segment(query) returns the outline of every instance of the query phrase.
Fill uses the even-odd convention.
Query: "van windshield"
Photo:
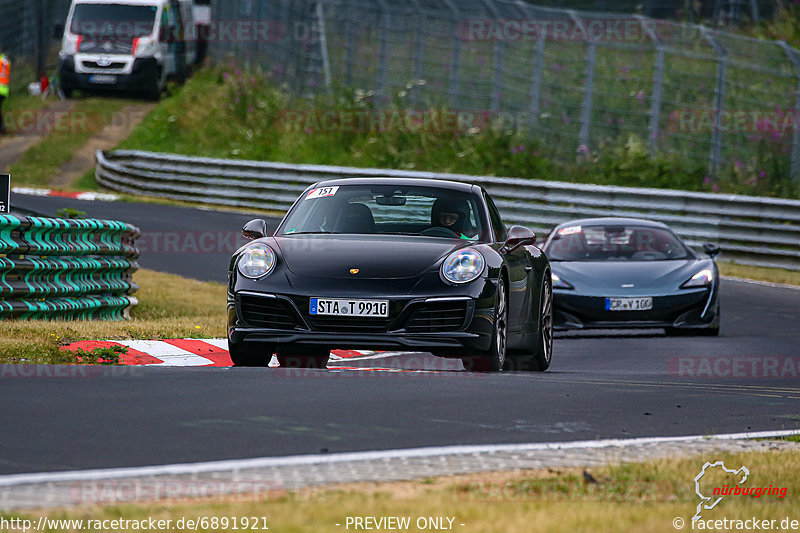
[[[122,40],[126,41],[152,34],[156,20],[157,6],[141,6],[114,4],[77,4],[75,8],[69,30],[74,34],[86,37],[106,37],[115,40]]]

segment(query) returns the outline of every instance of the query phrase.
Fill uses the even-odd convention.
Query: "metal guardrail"
[[[129,311],[139,303],[132,295],[138,288],[131,276],[139,267],[135,259],[140,255],[134,240],[140,236],[139,228],[121,222],[100,220],[74,220],[0,215],[0,319],[92,319],[117,320],[130,317]]]
[[[726,260],[744,264],[800,270],[800,201],[667,190],[588,185],[523,179],[420,172],[200,158],[135,151],[118,151],[106,154],[98,150],[96,175],[98,183],[115,191],[224,206],[246,207],[285,211],[307,186],[319,181],[344,177],[375,177],[379,176],[444,179],[480,184],[492,194],[507,223],[527,225],[539,233],[547,233],[557,224],[577,218],[604,216],[642,217],[667,223],[693,247],[711,241],[722,246]]]

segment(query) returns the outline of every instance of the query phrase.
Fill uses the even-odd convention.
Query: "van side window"
[[[493,201],[488,195],[484,194],[484,197],[488,207],[493,231],[494,242],[505,242],[507,237],[507,233],[498,210]]]

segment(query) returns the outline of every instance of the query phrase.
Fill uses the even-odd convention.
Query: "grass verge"
[[[91,137],[98,133],[108,124],[112,117],[124,104],[122,99],[92,97],[76,100],[74,108],[65,114],[63,121],[53,125],[52,130],[39,142],[26,151],[22,158],[14,164],[10,170],[15,185],[26,186],[46,186],[61,166],[72,160],[76,151],[87,143]]]
[[[58,321],[44,323],[39,321],[4,321],[0,330],[0,363],[21,363],[55,364],[76,362],[74,355],[60,351],[61,346],[82,340],[153,339],[186,338],[219,338],[225,336],[226,313],[226,287],[222,284],[194,281],[174,275],[141,270],[133,277],[141,288],[135,295],[141,303],[132,313],[133,320],[124,322]]]
[[[707,456],[610,466],[590,470],[599,483],[587,483],[579,469],[551,469],[534,471],[472,475],[394,483],[366,483],[287,492],[277,489],[257,497],[246,495],[238,501],[182,501],[85,507],[69,510],[44,511],[22,515],[36,523],[40,515],[55,519],[111,520],[121,518],[129,520],[155,519],[172,520],[171,531],[187,531],[189,527],[175,527],[177,520],[204,517],[210,522],[208,530],[230,530],[231,520],[259,516],[259,529],[264,522],[271,531],[292,532],[338,532],[356,529],[346,526],[349,517],[409,517],[412,525],[403,531],[423,531],[417,524],[419,518],[441,517],[453,519],[452,531],[522,533],[533,531],[562,532],[590,531],[599,533],[640,532],[673,532],[680,529],[693,530],[691,519],[700,500],[696,494],[693,479],[707,461],[723,460],[730,469],[745,465],[751,473],[743,487],[788,487],[787,497],[769,496],[754,497],[728,496],[713,509],[702,512],[704,520],[776,520],[776,527],[785,518],[800,520],[800,502],[795,493],[800,483],[800,450],[738,454],[721,453]],[[703,479],[702,489],[731,484],[732,480],[710,471]],[[228,519],[229,527],[212,527],[214,517]],[[683,528],[673,527],[677,517],[683,520]],[[734,524],[723,530],[737,530]]]
[[[724,276],[729,276],[773,283],[800,286],[800,272],[776,268],[759,267],[719,262],[720,273]]]

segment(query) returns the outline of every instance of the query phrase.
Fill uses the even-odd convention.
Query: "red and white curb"
[[[131,340],[109,341],[84,341],[71,344],[62,349],[75,352],[82,349],[87,352],[100,348],[127,347],[127,353],[120,355],[120,364],[128,366],[139,365],[152,365],[178,367],[232,367],[226,339],[173,339],[169,340]],[[375,357],[379,351],[333,350],[330,357],[331,362]],[[269,366],[278,366],[277,361],[274,357]],[[384,357],[389,354],[380,354]]]
[[[30,196],[68,198],[86,201],[116,201],[120,198],[118,195],[94,192],[67,192],[41,188],[13,187],[12,192],[16,194]]]

